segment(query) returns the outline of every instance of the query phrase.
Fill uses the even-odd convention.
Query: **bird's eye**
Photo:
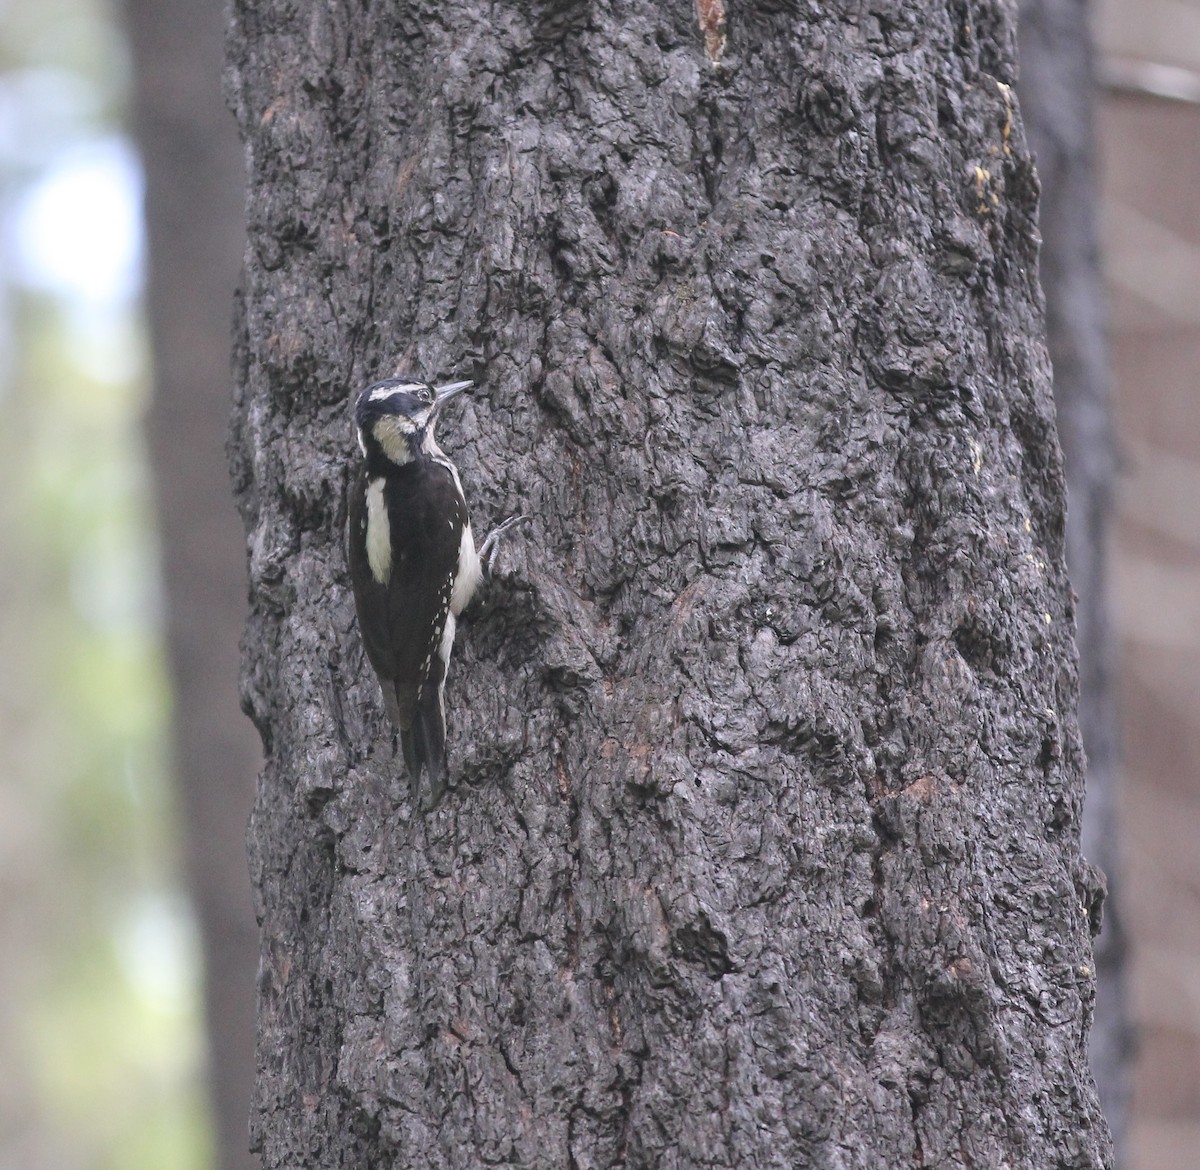
[[[427,389],[422,389],[417,394],[418,399],[423,402],[431,402],[433,397],[431,392]]]

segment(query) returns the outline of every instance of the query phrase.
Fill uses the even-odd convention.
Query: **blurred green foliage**
[[[152,504],[140,426],[147,386],[145,342],[137,301],[112,260],[103,212],[124,189],[136,195],[136,173],[122,173],[121,150],[103,155],[117,180],[90,199],[86,167],[51,212],[82,219],[59,224],[42,214],[37,240],[29,237],[39,197],[66,157],[95,143],[120,145],[128,63],[113,8],[96,0],[0,0],[0,469],[0,1166],[62,1170],[201,1170],[211,1165],[212,1149],[201,1089],[202,1051],[197,941],[181,886],[166,744],[169,693],[164,665]],[[42,263],[42,252],[71,240],[67,257]]]

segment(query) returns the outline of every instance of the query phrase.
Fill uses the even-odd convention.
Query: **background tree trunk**
[[[1090,1040],[1091,1063],[1116,1150],[1122,1149],[1128,1109],[1130,1040],[1125,991],[1125,938],[1119,911],[1118,787],[1118,715],[1113,665],[1116,638],[1111,624],[1108,559],[1115,466],[1110,405],[1112,382],[1105,328],[1105,298],[1098,243],[1098,195],[1093,130],[1094,64],[1086,0],[1023,0],[1020,9],[1020,95],[1042,186],[1040,223],[1043,239],[1040,270],[1047,306],[1047,332],[1069,499],[1067,542],[1071,580],[1079,598],[1076,615],[1080,665],[1080,722],[1087,754],[1087,797],[1081,826],[1085,855],[1105,872],[1108,886],[1103,929],[1096,943],[1098,988],[1096,1017]]]
[[[253,1081],[254,975],[258,946],[245,859],[246,824],[260,751],[253,732],[237,709],[238,640],[245,613],[244,543],[229,499],[225,452],[228,423],[231,302],[244,245],[242,164],[235,127],[221,96],[222,4],[215,0],[128,0],[127,18],[134,54],[136,131],[146,173],[146,217],[149,241],[148,296],[156,386],[147,428],[156,482],[174,695],[173,733],[189,885],[201,929],[211,1088],[219,1164],[226,1170],[258,1165],[248,1150],[248,1114]]]
[[[1078,852],[1082,783],[1071,599],[1064,566],[1063,487],[1036,277],[1035,183],[1011,89],[1015,34],[1007,4],[884,0],[865,6],[572,4],[235,2],[232,83],[251,164],[250,234],[234,471],[252,548],[245,696],[269,749],[252,823],[252,862],[263,924],[257,1134],[266,1166],[1103,1166],[1109,1146],[1085,1060],[1098,880]],[[454,793],[429,818],[414,815],[354,627],[342,539],[353,389],[400,364],[434,377],[476,376],[482,387],[444,428],[482,529],[517,509],[535,518],[503,551],[498,575],[464,627],[449,690]]]

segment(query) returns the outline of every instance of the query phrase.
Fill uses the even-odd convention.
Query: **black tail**
[[[426,685],[422,690],[410,729],[401,733],[402,748],[410,780],[412,800],[416,804],[420,794],[420,777],[423,770],[429,774],[429,796],[423,807],[427,810],[434,808],[441,800],[447,787],[448,775],[444,714],[438,686]]]

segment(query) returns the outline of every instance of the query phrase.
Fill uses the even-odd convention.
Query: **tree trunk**
[[[1115,642],[1109,615],[1108,549],[1115,466],[1110,406],[1111,374],[1105,329],[1104,286],[1100,269],[1093,119],[1094,68],[1087,5],[1083,0],[1023,0],[1020,11],[1021,99],[1043,190],[1040,221],[1044,241],[1040,269],[1047,305],[1047,331],[1069,500],[1067,543],[1071,580],[1078,595],[1077,620],[1080,666],[1080,722],[1087,754],[1087,794],[1082,821],[1082,840],[1086,855],[1104,871],[1108,883],[1104,927],[1096,945],[1098,988],[1096,1018],[1090,1041],[1091,1063],[1116,1149],[1121,1150],[1127,1117],[1130,1041],[1124,980],[1125,937],[1118,911],[1119,867],[1117,812],[1119,753],[1113,662]]]
[[[219,1165],[225,1170],[257,1166],[248,1149],[247,1123],[253,1080],[255,963],[258,947],[245,856],[246,823],[260,754],[256,738],[237,708],[238,639],[245,613],[244,545],[230,500],[224,450],[227,438],[231,303],[244,244],[242,167],[236,131],[220,92],[222,9],[218,0],[129,0],[127,17],[134,57],[136,129],[146,174],[149,306],[156,388],[146,428],[155,472],[174,696],[173,732],[188,880],[202,936],[210,1083]]]
[[[1082,775],[1071,598],[1064,569],[1063,486],[1036,276],[1036,186],[1014,100],[1012,15],[1002,3],[788,5],[512,4],[238,0],[231,77],[251,165],[250,232],[234,476],[252,547],[245,697],[269,749],[252,824],[252,864],[264,928],[256,1133],[267,1166],[1100,1167],[1109,1146],[1085,1060],[1099,881],[1078,852]],[[435,378],[476,377],[481,387],[443,428],[442,444],[458,462],[480,531],[518,509],[534,519],[503,547],[496,575],[462,627],[448,692],[453,790],[429,817],[414,812],[355,627],[345,566],[343,492],[354,456],[347,405],[355,388],[400,366]]]

